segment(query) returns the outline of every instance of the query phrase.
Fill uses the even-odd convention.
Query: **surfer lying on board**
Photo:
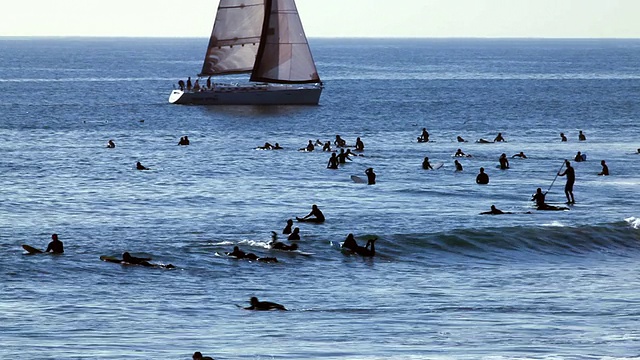
[[[564,207],[560,207],[549,205],[545,203],[545,198],[546,194],[542,192],[541,188],[537,188],[536,193],[532,197],[531,201],[535,201],[536,203],[537,210],[549,210],[553,211],[558,210],[569,210],[569,208]]]
[[[52,234],[51,236],[52,240],[48,245],[46,250],[44,251],[47,252],[51,252],[55,254],[60,254],[64,253],[63,243],[58,239],[58,235],[56,234]]]
[[[346,238],[341,247],[359,255],[367,257],[373,257],[375,254],[375,242],[377,238],[369,239],[364,247],[358,245],[352,233],[350,233]],[[369,250],[369,246],[371,247]]]
[[[288,251],[293,251],[298,250],[298,245],[294,243],[295,244],[288,245],[284,243],[278,241],[276,232],[272,231],[272,239],[269,245],[272,249]],[[299,241],[299,235],[298,237],[297,241],[298,239]],[[297,229],[299,228],[296,228],[293,230]]]
[[[122,253],[122,259],[112,258],[114,257],[101,256],[100,259],[104,261],[117,263],[124,264],[139,265],[147,267],[159,267],[163,268],[172,269],[176,267],[171,264],[164,265],[162,264],[157,264],[149,263],[150,258],[140,258],[132,256],[127,252]]]
[[[195,352],[192,357],[193,360],[214,360],[214,358],[207,356],[203,356],[201,352]]]
[[[527,157],[522,151],[517,154],[515,154],[511,157],[513,158],[520,157],[518,158],[526,159]]]
[[[457,142],[468,142],[460,136],[457,136]]]
[[[142,163],[138,161],[136,165],[136,169],[139,170],[148,170],[150,169],[146,167],[141,164]]]
[[[265,311],[272,310],[278,310],[287,311],[287,309],[282,305],[273,302],[263,301],[259,301],[257,297],[252,297],[251,296],[250,301],[251,306],[243,308],[249,310]]]
[[[323,214],[318,207],[314,204],[310,213],[307,215],[301,218],[296,216],[296,220],[302,222],[309,222],[322,223],[326,220]]]
[[[504,212],[501,210],[496,208],[495,205],[491,205],[491,209],[490,211],[482,212],[479,214],[484,215],[489,214],[489,215],[508,214],[512,214],[509,212]]]
[[[465,154],[459,147],[454,155],[454,157],[471,157],[473,156],[469,154]]]
[[[252,253],[245,253],[244,251],[240,250],[238,246],[234,246],[234,248],[232,252],[228,253],[226,253],[227,256],[231,256],[236,258],[239,259],[247,259],[256,261],[269,262],[278,262],[278,260],[274,257],[268,257],[260,258],[256,255]]]
[[[338,169],[339,167],[339,161],[337,156],[336,153],[332,153],[332,154],[328,162],[327,167],[329,169]]]

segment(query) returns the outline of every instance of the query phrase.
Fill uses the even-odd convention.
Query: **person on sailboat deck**
[[[193,86],[193,91],[197,92],[200,91],[201,88],[199,84],[199,80],[197,78]]]
[[[191,91],[192,87],[192,84],[191,77],[188,77],[187,83],[186,87],[187,91]]]
[[[494,142],[504,142],[506,141],[503,137],[501,133],[500,131],[494,140]]]
[[[107,146],[107,148],[115,148],[115,144],[113,140],[109,140]]]
[[[212,84],[211,80],[211,76],[209,76],[206,83],[206,87],[207,89],[211,89]]]
[[[301,218],[296,216],[296,220],[306,222],[311,222],[322,223],[325,221],[325,217],[316,204],[314,204],[310,213],[307,215]]]
[[[357,137],[355,146],[355,150],[358,151],[364,151],[364,144],[360,138],[361,137]]]
[[[341,147],[345,147],[346,145],[346,141],[343,139],[342,139],[340,135],[336,135],[336,137],[334,143],[336,146]]]
[[[185,82],[183,80],[179,80],[178,83],[178,85],[181,91],[184,91],[185,89]]]
[[[183,146],[190,145],[190,142],[187,136],[183,136],[185,137],[181,137],[178,144],[179,145]]]

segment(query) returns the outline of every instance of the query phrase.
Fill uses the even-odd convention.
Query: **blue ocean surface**
[[[172,106],[167,99],[177,81],[199,72],[208,39],[0,38],[0,322],[0,359],[190,359],[195,350],[218,359],[638,359],[640,353],[640,40],[311,39],[311,49],[325,87],[318,107]],[[272,231],[281,232],[287,219],[306,215],[316,203],[328,219],[324,224],[294,223],[301,231],[300,250],[311,256],[268,249]],[[298,152],[310,140],[332,141],[338,133],[352,146],[358,136],[366,143],[364,152],[336,170],[326,169],[329,152]],[[565,207],[564,177],[555,178],[565,159],[573,160],[579,150],[588,160],[576,164],[575,204],[567,211],[537,211],[530,200],[537,187],[544,189],[549,203]],[[128,266],[100,261],[102,255],[120,257],[125,250],[177,269]],[[342,252],[339,245],[352,232],[360,245],[377,236],[375,258],[366,258]],[[55,232],[65,244],[64,255],[25,255],[22,243],[44,249]],[[243,309],[251,296],[285,305],[290,311],[251,312]],[[235,246],[263,257],[278,257],[275,264],[225,257]],[[376,185],[357,184],[349,179],[371,167],[377,175]],[[480,166],[491,176],[488,186],[474,183]],[[444,167],[429,172],[420,167],[425,156]],[[502,152],[511,160],[508,171],[495,168]],[[493,204],[510,215],[479,215]],[[481,144],[478,139],[492,140],[500,131],[508,142]],[[266,142],[285,147],[278,151],[255,150]],[[430,133],[430,143],[416,142],[424,126]],[[611,176],[599,176],[601,159],[608,164]],[[453,158],[458,147],[473,157]],[[192,141],[190,146],[176,145],[185,134]],[[465,170],[456,173],[453,160],[459,160]],[[135,171],[138,160],[151,171]],[[105,148],[109,138],[117,144],[115,149]],[[510,158],[522,150],[528,158]],[[581,129],[588,140],[577,141]]]

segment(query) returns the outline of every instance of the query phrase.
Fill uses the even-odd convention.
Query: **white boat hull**
[[[214,88],[198,91],[191,91],[173,90],[169,98],[169,102],[173,104],[212,105],[317,105],[322,91],[322,85],[275,85],[267,84],[231,85],[215,84]]]

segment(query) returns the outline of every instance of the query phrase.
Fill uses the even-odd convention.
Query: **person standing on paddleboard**
[[[570,161],[566,160],[565,162],[566,166],[566,170],[562,173],[558,173],[558,176],[566,176],[567,178],[565,189],[565,193],[567,200],[567,204],[575,204],[575,201],[573,193],[573,188],[575,181],[575,173],[574,168],[570,166]]]

